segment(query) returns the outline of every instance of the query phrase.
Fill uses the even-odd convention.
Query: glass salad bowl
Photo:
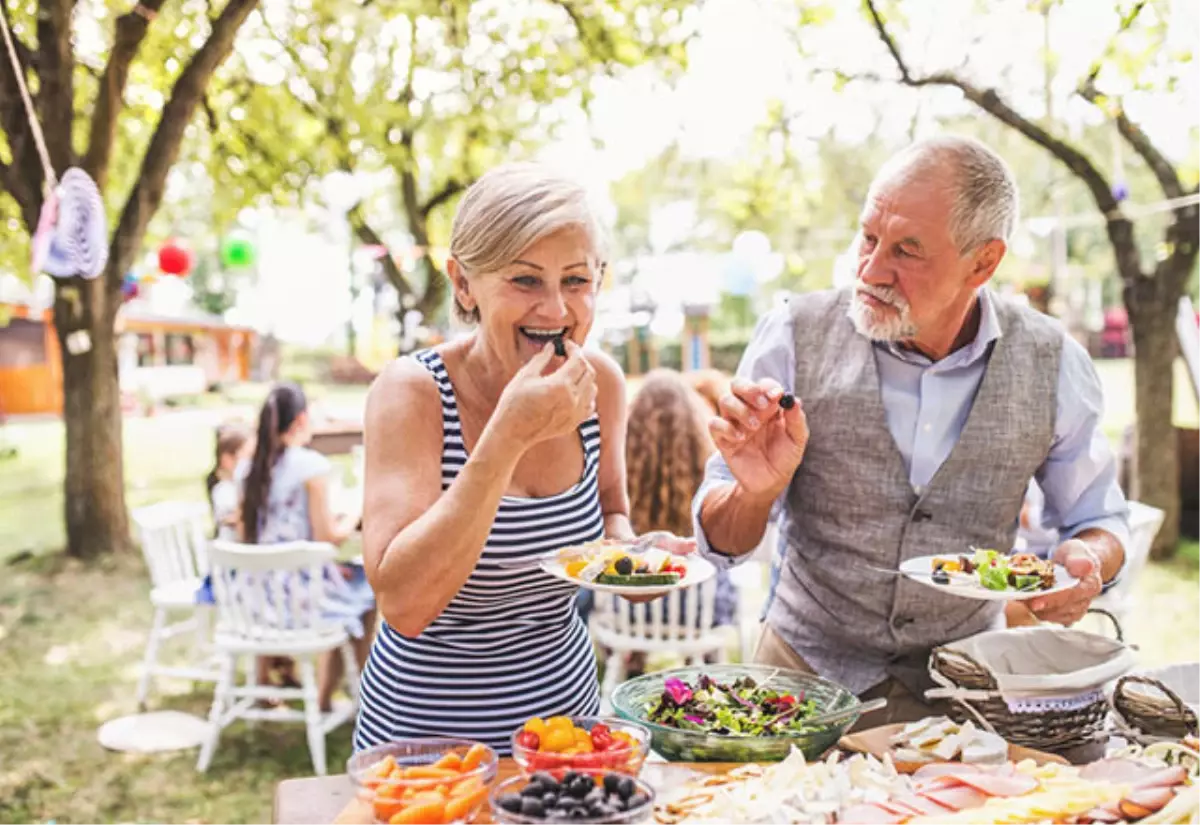
[[[617,716],[647,727],[651,734],[653,750],[669,761],[720,762],[762,762],[779,761],[787,757],[793,747],[799,749],[807,760],[818,759],[857,721],[862,703],[846,687],[807,673],[755,665],[706,665],[679,668],[649,674],[621,683],[612,695],[612,703]],[[648,721],[648,710],[664,692],[667,679],[678,679],[695,688],[703,674],[725,685],[746,676],[772,689],[815,701],[817,711],[801,729],[770,736],[750,736],[718,734],[695,729],[682,729]]]

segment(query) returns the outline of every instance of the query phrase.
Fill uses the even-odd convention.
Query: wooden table
[[[352,784],[346,774],[335,776],[292,779],[283,781],[277,786],[274,803],[273,821],[282,825],[370,825],[373,821],[370,807],[356,798]],[[680,763],[646,762],[640,777],[661,793],[700,773],[722,773],[736,766],[729,763]],[[510,757],[500,760],[497,782],[518,774],[519,769]],[[491,821],[486,808],[475,822],[486,823]]]
[[[310,448],[324,455],[337,455],[350,453],[353,447],[361,445],[363,441],[363,426],[361,422],[345,421],[327,421],[313,427]]]

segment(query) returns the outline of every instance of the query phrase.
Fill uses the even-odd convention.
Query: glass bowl
[[[614,717],[576,717],[569,717],[573,726],[590,732],[595,724],[604,724],[612,731],[621,731],[635,740],[632,749],[571,754],[533,750],[519,743],[518,738],[524,730],[524,726],[513,733],[511,738],[512,756],[525,776],[543,770],[559,778],[568,770],[594,773],[608,771],[638,776],[649,751],[651,739],[651,733],[644,725]]]
[[[497,784],[490,793],[488,801],[493,821],[497,823],[518,823],[525,825],[532,823],[579,823],[583,825],[598,825],[602,823],[636,823],[653,821],[655,794],[651,786],[637,778],[622,775],[634,783],[634,794],[644,797],[644,801],[624,811],[616,811],[608,816],[571,818],[545,815],[540,817],[508,810],[500,805],[500,799],[511,794],[520,795],[522,790],[533,781],[532,777],[520,776],[514,777]]]
[[[651,732],[653,750],[669,761],[708,762],[760,762],[779,761],[786,758],[793,746],[801,750],[807,760],[817,759],[838,741],[842,734],[857,721],[858,713],[828,724],[821,723],[820,715],[850,709],[861,703],[848,689],[834,682],[806,673],[755,665],[705,665],[679,668],[649,674],[621,683],[612,695],[612,704],[618,716],[646,727]],[[767,737],[752,737],[720,735],[665,726],[647,720],[648,706],[662,694],[666,679],[677,678],[694,686],[702,674],[724,684],[748,676],[760,684],[770,676],[770,687],[816,700],[818,710],[812,726],[793,733]]]
[[[424,806],[417,821],[428,823],[468,822],[484,804],[498,771],[498,756],[493,749],[481,743],[455,738],[414,738],[403,739],[369,748],[354,755],[347,761],[347,771],[360,799],[371,807],[376,823],[386,823],[403,810],[420,805]],[[468,757],[478,763],[469,769],[452,767],[456,756],[460,762]],[[439,763],[443,774],[430,771]]]

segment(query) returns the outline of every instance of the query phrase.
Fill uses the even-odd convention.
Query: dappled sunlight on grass
[[[194,773],[195,750],[143,756],[108,752],[96,742],[96,729],[102,722],[136,712],[134,693],[151,612],[140,557],[112,560],[92,569],[59,560],[41,562],[42,571],[25,564],[7,568],[0,580],[0,624],[10,635],[0,650],[0,753],[5,754],[0,774],[0,821],[93,822],[97,821],[230,822],[269,822],[274,786],[283,779],[312,773],[302,725],[259,723],[255,729],[241,722],[225,730],[212,767],[205,777]],[[161,679],[150,701],[151,710],[172,709],[207,717],[212,687]],[[336,771],[349,755],[351,728],[346,725],[328,736],[329,764]],[[65,650],[71,660],[56,667],[42,662],[50,650]],[[190,639],[181,636],[176,650],[184,650]]]

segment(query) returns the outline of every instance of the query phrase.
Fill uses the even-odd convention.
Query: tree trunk
[[[1135,486],[1131,497],[1165,511],[1164,522],[1154,542],[1152,557],[1158,559],[1171,557],[1178,545],[1180,504],[1178,443],[1173,421],[1173,369],[1178,347],[1173,320],[1176,312],[1174,302],[1164,306],[1163,296],[1145,293],[1157,292],[1151,279],[1144,279],[1130,291],[1135,293],[1129,307],[1135,352],[1135,394],[1137,422]]]
[[[68,555],[91,560],[106,553],[123,551],[130,547],[123,481],[123,445],[116,345],[114,332],[115,308],[108,305],[103,277],[85,282],[77,279],[57,285],[54,318],[63,363],[63,418],[66,430],[65,511]],[[86,332],[91,348],[73,354],[67,339],[81,330]]]

